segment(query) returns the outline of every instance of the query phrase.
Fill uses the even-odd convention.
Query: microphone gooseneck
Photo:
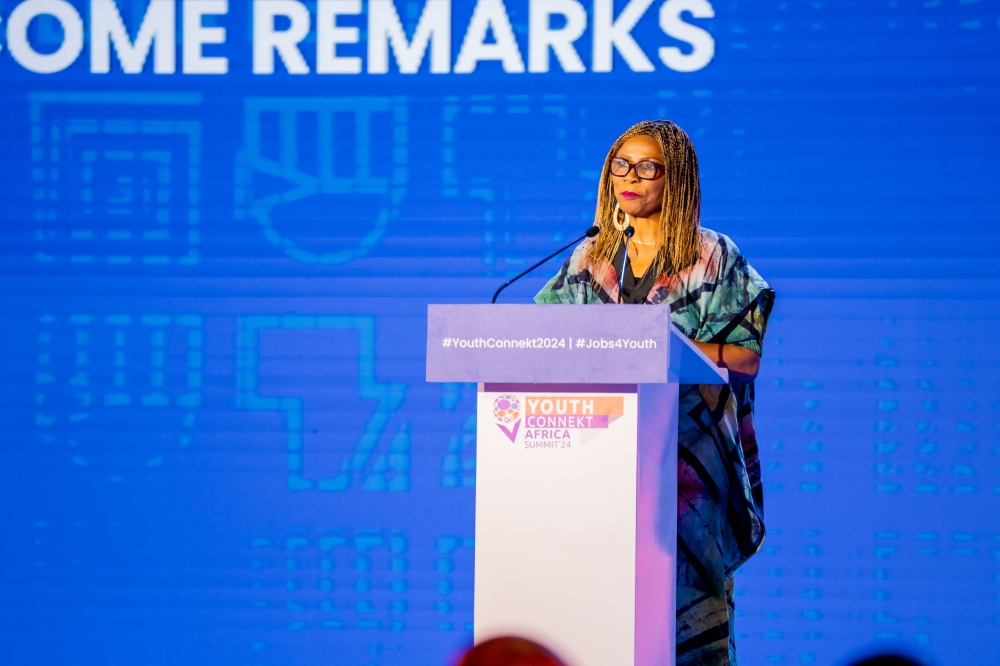
[[[629,260],[628,256],[629,242],[635,231],[633,226],[629,225],[624,231],[624,252],[621,269],[619,273],[619,291],[618,300],[619,304],[623,302],[623,292],[624,278],[626,266]]]
[[[598,235],[601,230],[597,225],[589,227],[583,235],[557,250],[508,281],[498,288],[493,296],[491,303],[495,304],[499,295],[503,290],[529,273],[567,249],[575,245],[586,238],[592,238]]]

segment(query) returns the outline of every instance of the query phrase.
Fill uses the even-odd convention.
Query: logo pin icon
[[[494,402],[493,409],[494,416],[501,431],[509,438],[511,442],[515,441],[521,421],[521,407],[520,400],[515,396],[511,394],[504,394],[497,397]]]

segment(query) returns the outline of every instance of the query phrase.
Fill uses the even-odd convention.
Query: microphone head
[[[585,233],[586,237],[591,238],[595,237],[599,234],[601,230],[599,226],[594,225],[589,228]]]
[[[630,225],[625,229],[624,234],[626,238],[631,239],[633,236],[635,231],[633,226]]]

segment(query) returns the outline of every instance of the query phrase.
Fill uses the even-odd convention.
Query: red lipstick
[[[625,199],[632,199],[639,198],[639,194],[629,191],[624,191],[620,193],[621,197]]]

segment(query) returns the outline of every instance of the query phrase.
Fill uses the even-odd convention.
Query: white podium
[[[562,656],[571,666],[672,665],[675,660],[676,487],[678,390],[680,383],[725,383],[729,378],[669,323],[669,309],[628,306],[596,308],[552,305],[429,306],[428,321],[428,381],[474,381],[478,383],[474,630],[475,643],[501,635],[518,635],[538,641]]]

